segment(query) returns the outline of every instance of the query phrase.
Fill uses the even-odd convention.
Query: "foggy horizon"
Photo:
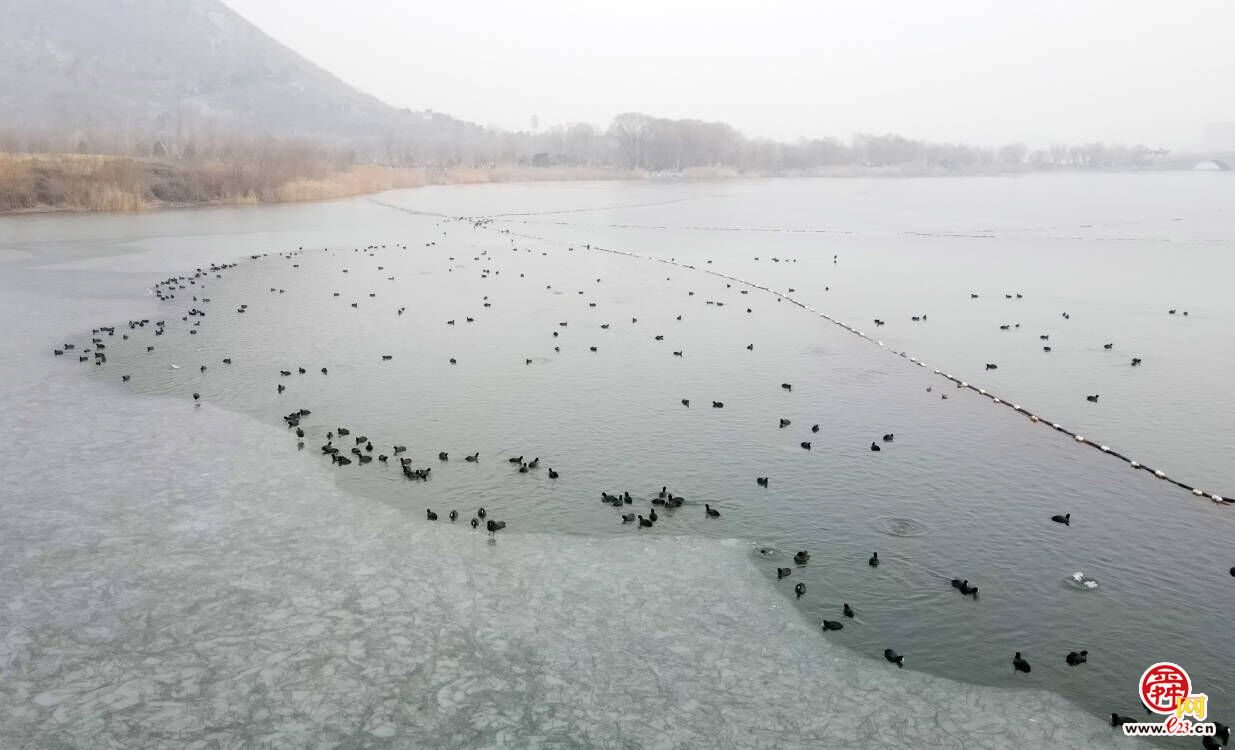
[[[468,12],[445,6],[411,8],[364,0],[341,5],[325,0],[304,0],[293,15],[270,0],[225,0],[229,6],[273,37],[343,80],[395,106],[436,111],[485,125],[516,131],[574,122],[604,126],[614,115],[633,110],[656,116],[728,122],[749,137],[782,140],[894,132],[913,138],[991,146],[1022,141],[1032,146],[1096,141],[1181,149],[1200,146],[1207,126],[1235,121],[1235,105],[1216,94],[1235,67],[1235,48],[1226,39],[1235,28],[1235,6],[1219,2],[1188,2],[1186,10],[1105,1],[1078,6],[1057,1],[991,10],[973,0],[950,4],[947,12],[901,0],[865,7],[796,3],[765,8],[751,18],[731,8],[694,5],[661,6],[637,1],[612,18],[557,0],[537,2],[533,10],[494,2]]]

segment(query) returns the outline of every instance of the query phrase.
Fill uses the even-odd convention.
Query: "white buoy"
[[[1105,452],[1109,453],[1110,452],[1110,448],[1109,447],[1105,445],[1100,445],[1102,446],[1099,446],[1102,451]]]
[[[1136,461],[1130,461],[1130,466],[1135,469],[1139,469],[1141,465]]]
[[[986,395],[986,391],[983,389],[978,389],[978,392],[982,395]]]
[[[994,398],[993,401],[994,404],[1000,404],[1002,403],[1000,399],[998,398]]]
[[[1205,494],[1202,490],[1194,488],[1191,492],[1196,496],[1202,496]]]
[[[1224,502],[1224,498],[1222,496],[1216,495],[1212,495],[1211,498],[1214,502],[1219,503],[1220,503]]]
[[[1075,435],[1074,438],[1076,442],[1085,442],[1085,438],[1079,435]]]
[[[1159,477],[1160,478],[1164,478],[1166,475],[1160,470],[1155,470],[1154,472],[1155,476]]]
[[[172,369],[180,369],[180,366],[176,364],[171,364],[170,367]]]
[[[1040,421],[1038,416],[1034,415],[1030,415],[1030,421],[1033,423],[1037,423]]]
[[[1057,430],[1062,430],[1062,426],[1057,423],[1052,423],[1052,427]]]

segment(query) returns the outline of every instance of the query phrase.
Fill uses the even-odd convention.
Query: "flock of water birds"
[[[324,432],[324,441],[319,447],[321,454],[327,456],[335,467],[364,466],[375,463],[384,466],[396,461],[404,478],[409,481],[423,482],[429,479],[434,467],[426,465],[417,467],[404,445],[396,444],[380,448],[365,434],[353,434],[353,428],[337,426]],[[173,302],[186,293],[191,297],[191,304],[181,317],[188,335],[197,335],[207,314],[210,298],[203,293],[211,276],[221,279],[224,272],[239,267],[238,263],[224,263],[196,269],[193,274],[170,277],[154,284],[153,293],[162,302]],[[600,492],[602,503],[630,512],[620,513],[621,523],[640,529],[651,528],[687,504],[686,498],[663,485],[659,490],[637,498],[628,491]],[[105,365],[110,343],[117,333],[116,326],[102,326],[94,329],[88,343],[66,343],[52,352],[59,357],[73,352],[81,363],[93,362],[97,366]],[[169,329],[165,320],[129,320],[119,334],[122,342],[146,332],[152,340],[167,335]],[[473,529],[486,531],[492,537],[507,526],[507,522],[495,518],[483,507],[478,507],[467,521]],[[298,448],[303,449],[308,435],[302,421],[311,411],[300,407],[282,417],[286,427],[296,435]],[[821,628],[826,632],[844,630],[846,621],[854,621],[855,611],[848,602],[843,602],[839,619],[823,619]],[[539,471],[541,462],[539,456],[526,460],[524,455],[506,457],[513,470],[523,474]],[[951,578],[951,585],[961,597],[979,598],[979,587],[968,578]],[[279,371],[274,384],[279,395],[287,390],[283,381],[296,374],[307,375],[310,369],[300,366]],[[1219,723],[1218,735],[1204,738],[1204,746],[1210,748],[1221,747],[1229,742],[1229,729]],[[869,443],[869,452],[881,452],[895,444],[895,434],[886,433]],[[1079,649],[1062,656],[1068,667],[1079,667],[1087,662],[1088,650]],[[1016,673],[1030,673],[1032,668],[1024,653],[1016,651],[1009,662]],[[892,648],[886,648],[882,655],[889,662],[903,668],[906,657]],[[800,550],[793,555],[792,563],[799,568],[810,564],[809,550]],[[372,257],[388,245],[370,245],[363,248],[352,248],[353,253]],[[722,511],[705,502],[702,509],[706,518],[719,520]],[[299,267],[295,260],[306,252],[302,247],[294,251],[276,254]],[[794,577],[794,568],[776,567],[776,579],[780,581]],[[1071,524],[1071,512],[1051,516],[1050,521],[1066,526]],[[798,581],[792,586],[798,600],[807,595],[806,583]],[[1111,713],[1111,726],[1117,726],[1134,720],[1116,713]],[[488,228],[489,220],[459,218],[477,228]],[[882,562],[876,550],[867,561],[868,567],[878,568]],[[464,517],[455,508],[445,514],[450,523]],[[439,513],[426,507],[426,520],[432,523],[439,520]],[[144,346],[146,353],[154,353],[157,343],[135,343],[129,346]],[[439,451],[437,461],[443,465],[450,461],[449,451]],[[757,486],[768,487],[771,481],[770,476],[755,477]],[[1077,583],[1093,588],[1097,583],[1078,574]],[[480,462],[479,451],[465,455],[465,463]],[[766,558],[775,558],[780,554],[775,550],[766,548],[759,551]],[[560,476],[559,470],[546,466],[547,477],[554,480]],[[806,451],[812,450],[812,440],[804,439],[799,446]],[[248,304],[240,304],[234,314],[243,315],[248,311]],[[789,428],[792,422],[782,417],[778,422],[781,429]],[[780,388],[787,392],[793,392],[792,383],[781,383]],[[711,408],[724,409],[724,402],[712,400]],[[645,512],[635,512],[636,503],[649,505]],[[683,398],[679,401],[684,408],[691,408],[691,399]],[[501,272],[484,268],[481,272],[483,277]],[[1000,329],[1020,328],[1020,324],[1001,324]],[[723,306],[725,302],[708,299],[705,304]],[[329,374],[329,368],[322,366],[317,369],[323,377]],[[927,314],[913,316],[913,321],[927,321]],[[220,362],[225,366],[232,364],[232,357],[223,357]],[[1086,395],[1087,400],[1097,403],[1099,394]],[[489,251],[482,251],[473,260],[482,261]],[[820,432],[820,425],[814,424],[809,429],[812,434]],[[271,287],[270,293],[283,294],[287,290]],[[1135,357],[1131,359],[1131,366],[1139,366],[1142,359]],[[201,394],[194,391],[191,396],[195,402],[200,402]],[[394,311],[397,316],[403,315],[407,308],[399,307]],[[407,245],[394,245],[395,250],[407,251]],[[122,382],[130,382],[131,374],[122,374]],[[986,363],[986,369],[997,369],[997,363]],[[394,355],[384,354],[381,361],[390,361]],[[249,256],[252,261],[267,256],[262,254]],[[482,303],[487,309],[491,304],[486,295]],[[672,355],[685,356],[682,350],[674,350]],[[551,331],[553,340],[559,338],[559,331]],[[203,374],[208,368],[205,363],[198,366]],[[559,327],[566,328],[570,321],[560,321]],[[457,321],[451,318],[445,325],[455,326]],[[657,333],[653,340],[662,341],[665,337]],[[1049,334],[1042,334],[1040,340],[1049,341]],[[450,365],[458,365],[457,358],[449,359]],[[751,342],[745,349],[753,351],[755,345]],[[876,319],[876,326],[884,326],[884,321]],[[525,365],[531,365],[534,359],[526,358]],[[597,352],[597,346],[588,346],[591,352]],[[1115,344],[1107,343],[1104,348],[1110,350]],[[1050,345],[1043,345],[1045,352],[1051,351]],[[464,322],[474,322],[474,317],[467,317]],[[350,302],[351,307],[356,308],[360,302]],[[1015,293],[1015,299],[1021,299],[1023,294]],[[1177,309],[1170,309],[1169,314],[1177,314]],[[980,295],[973,293],[970,298],[977,299]],[[554,352],[561,352],[560,347],[555,345]],[[600,327],[607,329],[611,325],[607,323]],[[1235,577],[1235,566],[1229,572]],[[342,273],[349,273],[349,268],[343,268]]]

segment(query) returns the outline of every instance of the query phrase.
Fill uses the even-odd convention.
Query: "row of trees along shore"
[[[287,168],[288,162],[313,162],[315,171],[368,162],[392,166],[449,167],[481,167],[501,165],[614,167],[662,172],[711,167],[762,173],[815,170],[842,167],[915,167],[957,172],[997,168],[1039,169],[1144,168],[1159,152],[1142,145],[1058,144],[1032,149],[1020,142],[994,147],[921,141],[894,134],[858,134],[847,141],[826,137],[784,142],[747,137],[728,124],[687,119],[666,119],[633,112],[617,115],[606,129],[584,123],[556,126],[533,132],[515,132],[483,127],[442,116],[428,116],[424,125],[394,128],[382,139],[360,140],[237,136],[207,122],[178,133],[123,134],[68,131],[56,134],[0,131],[0,151],[11,153],[70,153],[182,159],[206,158],[234,162],[264,161],[267,167]]]
[[[746,137],[729,125],[628,113],[617,116],[604,130],[586,123],[558,126],[532,132],[512,132],[479,126],[443,116],[418,117],[416,126],[393,129],[381,138],[283,138],[234,134],[208,123],[170,133],[104,133],[81,130],[28,133],[0,130],[0,212],[60,208],[91,210],[132,210],[159,205],[290,201],[338,197],[427,184],[548,179],[597,179],[667,173],[704,177],[741,175],[958,174],[1061,169],[1142,169],[1163,153],[1144,147],[1095,143],[1031,149],[1020,142],[995,148],[921,141],[897,135],[856,135],[847,142],[834,138],[801,139],[791,143]]]

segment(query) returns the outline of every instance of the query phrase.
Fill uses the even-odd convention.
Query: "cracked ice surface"
[[[693,539],[595,539],[512,533],[519,519],[493,543],[464,525],[432,524],[339,491],[324,468],[289,449],[283,434],[241,416],[171,400],[135,397],[81,380],[74,388],[38,389],[39,401],[0,399],[0,421],[11,428],[6,483],[0,490],[0,637],[0,743],[5,747],[771,747],[872,746],[954,747],[1127,746],[1117,732],[1051,693],[974,687],[892,667],[831,644],[758,574],[743,544]]]

